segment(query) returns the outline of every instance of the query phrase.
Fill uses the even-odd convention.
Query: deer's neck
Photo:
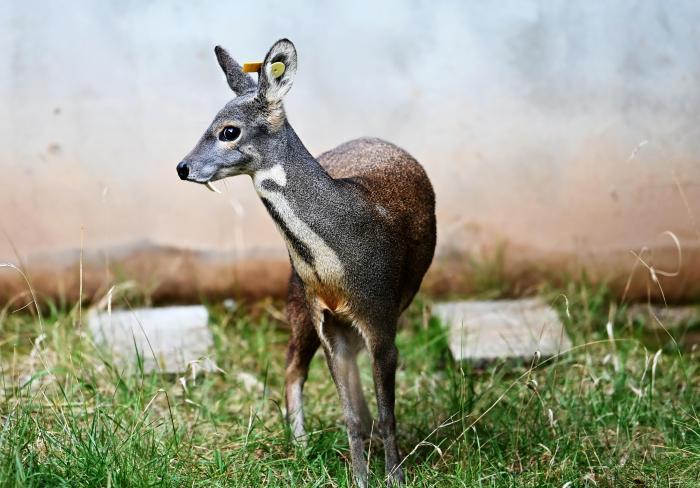
[[[304,282],[339,283],[344,274],[344,269],[333,242],[332,224],[334,220],[333,209],[329,208],[329,203],[339,201],[340,195],[339,186],[310,154],[287,123],[285,130],[286,141],[281,152],[268,167],[255,173],[253,177],[254,186],[269,213],[275,222],[286,243],[292,263]]]

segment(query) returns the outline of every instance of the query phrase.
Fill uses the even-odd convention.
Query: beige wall
[[[192,299],[198,290],[214,295],[279,292],[284,287],[284,247],[246,177],[226,181],[221,196],[178,180],[174,165],[188,152],[215,113],[230,95],[211,51],[220,42],[242,61],[259,59],[275,39],[286,35],[296,43],[300,57],[298,76],[287,102],[287,113],[302,139],[315,154],[361,134],[381,136],[406,148],[425,165],[438,196],[439,253],[429,284],[434,291],[471,288],[475,275],[492,269],[497,249],[505,249],[504,275],[531,285],[538,277],[586,268],[596,280],[615,278],[622,285],[636,261],[629,251],[650,247],[655,265],[673,270],[677,261],[676,246],[665,230],[679,237],[683,252],[682,276],[663,281],[672,298],[697,295],[700,270],[700,131],[697,124],[700,111],[700,7],[694,2],[508,2],[491,7],[480,2],[416,2],[324,4],[308,5],[285,2],[222,8],[221,2],[27,2],[0,5],[0,171],[0,261],[24,262],[39,289],[72,297],[78,290],[78,252],[83,241],[86,291],[103,290],[119,279],[136,278],[164,298]],[[0,293],[5,299],[23,287],[12,271],[1,269]],[[632,288],[644,295],[649,273],[636,273]]]

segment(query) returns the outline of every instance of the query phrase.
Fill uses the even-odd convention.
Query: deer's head
[[[284,129],[286,120],[282,99],[292,86],[297,66],[297,56],[295,47],[288,39],[276,41],[267,54],[259,71],[257,84],[220,45],[215,48],[216,56],[230,87],[236,96],[220,110],[193,150],[177,166],[177,173],[181,179],[204,184],[230,176],[241,174],[252,174],[273,164],[274,159],[284,148]]]

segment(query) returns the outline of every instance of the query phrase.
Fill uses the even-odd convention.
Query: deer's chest
[[[281,166],[275,166],[271,168],[257,173],[254,178],[255,188],[286,242],[290,257],[295,268],[308,290],[313,292],[330,304],[342,301],[345,268],[338,255],[323,238],[297,214],[283,191],[286,184],[286,174]]]
[[[318,235],[310,233],[302,236],[297,235],[289,236],[281,229],[285,239],[291,260],[305,287],[308,294],[316,298],[321,307],[337,313],[344,313],[348,306],[347,293],[344,285],[345,271],[344,267],[338,256]]]

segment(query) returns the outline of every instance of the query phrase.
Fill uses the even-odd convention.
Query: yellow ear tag
[[[282,76],[284,73],[286,68],[283,62],[276,62],[271,64],[271,73],[274,78],[278,78]]]
[[[244,63],[243,66],[243,72],[248,73],[254,73],[259,72],[260,68],[261,68],[262,64],[261,62],[250,62],[248,63]]]

